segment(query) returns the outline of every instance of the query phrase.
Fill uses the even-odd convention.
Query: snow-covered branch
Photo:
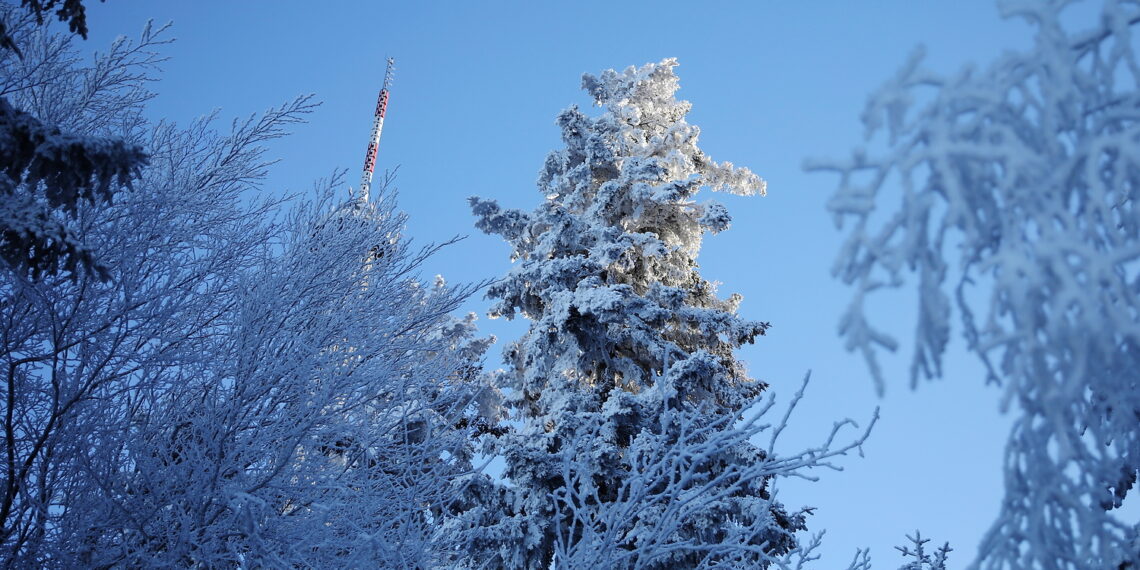
[[[1038,31],[1031,51],[1005,54],[983,71],[968,69],[947,78],[922,68],[920,52],[871,97],[863,117],[870,138],[886,133],[885,150],[858,149],[849,160],[813,162],[809,168],[839,173],[840,185],[828,205],[838,224],[851,223],[833,273],[854,289],[853,300],[839,327],[849,349],[863,352],[881,392],[883,378],[874,357],[881,346],[893,350],[897,342],[874,326],[863,299],[884,286],[901,287],[909,274],[917,277],[918,317],[910,379],[938,376],[949,337],[952,307],[958,310],[967,346],[988,368],[988,380],[1004,384],[1003,409],[1015,403],[1019,409],[1006,455],[1006,498],[974,564],[986,568],[1079,568],[1137,564],[1139,525],[1117,519],[1112,510],[1125,499],[1140,467],[1140,212],[1135,204],[1140,176],[1140,81],[1133,34],[1140,19],[1140,4],[1127,0],[1107,0],[1091,30],[1072,32],[1062,23],[1069,1],[1002,3],[1007,16],[1025,18]]]

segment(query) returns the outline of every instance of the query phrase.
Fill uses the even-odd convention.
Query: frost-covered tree
[[[922,69],[920,52],[871,97],[863,118],[875,147],[857,151],[851,159],[812,165],[841,174],[840,187],[827,206],[839,222],[853,222],[833,273],[856,290],[840,328],[849,348],[864,353],[881,392],[883,386],[875,351],[898,343],[873,325],[864,308],[865,299],[878,288],[903,286],[906,273],[917,274],[918,316],[910,381],[938,375],[950,333],[952,306],[957,308],[968,349],[984,363],[990,381],[1003,385],[1002,408],[1018,407],[1006,452],[1005,495],[998,517],[984,539],[974,566],[984,568],[1122,568],[1140,565],[1140,522],[1115,515],[1136,481],[1140,458],[1140,214],[1136,201],[1140,176],[1140,72],[1135,45],[1140,3],[1107,0],[1091,28],[1078,32],[1066,26],[1073,2],[1002,2],[1004,15],[1023,18],[1037,29],[1032,50],[1005,54],[984,70],[968,68],[950,77]]]
[[[232,310],[221,317],[213,353],[189,367],[165,370],[151,378],[147,390],[134,395],[126,436],[107,441],[105,452],[124,458],[97,474],[100,485],[71,504],[76,511],[64,521],[63,544],[85,545],[76,555],[83,565],[148,566],[359,567],[434,568],[439,551],[454,549],[450,536],[435,528],[448,503],[462,491],[449,483],[470,472],[471,429],[467,429],[480,394],[465,372],[473,365],[467,351],[471,323],[449,323],[446,316],[471,289],[420,285],[413,271],[432,248],[414,252],[398,236],[404,220],[385,203],[330,203],[331,195],[343,193],[339,181],[321,191],[326,201],[297,208],[288,220],[281,252],[242,277]]]
[[[471,198],[479,229],[505,237],[517,265],[487,293],[497,300],[491,315],[530,319],[529,331],[505,350],[508,367],[497,379],[517,427],[499,439],[494,451],[505,458],[507,486],[483,485],[484,519],[472,522],[477,561],[511,568],[586,567],[626,568],[763,567],[796,550],[806,513],[788,511],[772,496],[771,477],[822,463],[834,452],[825,446],[784,459],[752,442],[752,437],[768,428],[756,415],[738,425],[747,408],[756,403],[766,384],[750,377],[733,351],[765,334],[769,324],[742,318],[737,312],[741,296],[717,297],[715,285],[700,276],[696,259],[704,234],[726,230],[731,219],[722,205],[693,200],[701,187],[747,195],[763,194],[765,183],[749,170],[713,161],[696,147],[699,130],[683,120],[691,105],[673,98],[678,86],[674,60],[584,77],[582,85],[604,112],[591,118],[572,106],[557,117],[566,148],[550,153],[537,183],[545,201],[532,212],[502,209],[493,201]]]
[[[472,288],[421,284],[416,267],[434,248],[410,250],[390,191],[379,202],[335,204],[329,196],[344,193],[338,178],[317,191],[324,201],[298,205],[280,222],[278,202],[250,195],[268,170],[263,148],[314,106],[304,97],[218,133],[207,116],[186,127],[146,121],[142,112],[151,58],[119,59],[115,50],[94,60],[100,75],[121,78],[91,91],[77,90],[68,66],[77,57],[65,39],[36,30],[20,37],[22,74],[5,74],[5,95],[43,123],[60,124],[85,136],[121,138],[151,156],[132,190],[120,191],[114,201],[78,202],[74,221],[87,237],[99,243],[110,280],[85,273],[31,279],[17,267],[0,269],[0,356],[5,364],[0,407],[0,567],[429,567],[458,549],[439,524],[466,490],[451,481],[470,480],[471,437],[480,432],[480,396],[472,372],[486,343],[472,339],[472,324],[446,316]],[[140,44],[119,43],[121,50],[147,50],[156,37],[148,31]]]
[[[0,339],[5,366],[4,397],[3,490],[0,499],[0,558],[10,566],[35,565],[66,511],[67,495],[88,481],[82,459],[89,451],[85,444],[105,424],[111,434],[126,427],[116,422],[123,414],[103,407],[105,394],[132,372],[147,369],[157,362],[176,362],[170,348],[186,342],[220,310],[221,305],[202,304],[192,311],[170,292],[202,287],[216,271],[239,266],[250,253],[249,246],[202,257],[202,264],[191,263],[197,241],[210,233],[185,234],[178,223],[193,220],[218,226],[215,235],[252,229],[235,222],[221,193],[249,168],[245,162],[218,168],[228,148],[171,148],[178,139],[170,128],[155,131],[149,145],[174,164],[178,160],[176,150],[189,150],[202,175],[214,178],[216,186],[204,185],[201,194],[190,192],[189,163],[162,185],[170,205],[142,194],[113,208],[106,201],[76,202],[73,224],[106,247],[115,284],[102,284],[84,272],[70,282],[50,274],[31,281],[21,265],[6,266],[0,282]],[[22,59],[3,52],[1,83],[5,98],[43,124],[59,125],[81,137],[116,136],[141,146],[148,135],[137,128],[142,122],[142,104],[148,97],[142,72],[153,63],[156,36],[147,29],[140,42],[122,42],[88,68],[75,68],[76,55],[68,37],[52,35],[25,19],[12,35],[20,42]],[[38,178],[9,174],[13,195],[32,196],[37,192]],[[200,209],[212,199],[221,199],[218,211]],[[84,77],[115,79],[85,82]],[[255,241],[265,232],[250,232]]]
[[[95,98],[101,105],[133,108],[149,95],[139,82],[137,72],[159,61],[152,47],[157,43],[149,30],[139,43],[118,42],[92,67],[78,67],[67,47],[69,39],[62,36],[45,36],[41,27],[43,10],[52,9],[57,2],[24,1],[28,14],[8,5],[0,6],[0,199],[0,262],[27,271],[33,278],[65,271],[74,275],[81,271],[92,272],[105,279],[108,275],[92,246],[88,244],[76,220],[79,204],[109,201],[116,190],[129,185],[147,159],[141,148],[118,137],[92,136],[88,125],[76,124],[76,118],[61,113],[67,106],[37,101],[34,115],[12,104],[7,97],[25,101],[39,88],[29,87],[28,76],[51,77],[56,84],[68,84],[73,91]],[[83,5],[74,0],[65,0],[57,15],[86,37]]]

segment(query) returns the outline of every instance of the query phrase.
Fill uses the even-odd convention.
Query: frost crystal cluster
[[[492,315],[530,319],[529,331],[505,350],[508,368],[498,379],[518,427],[500,439],[496,451],[506,458],[508,486],[501,492],[503,518],[485,523],[483,542],[490,557],[506,567],[531,568],[596,566],[605,568],[758,567],[796,547],[794,532],[805,527],[802,513],[789,513],[770,497],[770,477],[782,468],[748,438],[765,428],[750,422],[735,426],[743,411],[754,403],[766,384],[749,377],[733,350],[765,333],[768,325],[738,316],[739,295],[719,299],[714,285],[699,276],[696,259],[703,235],[728,229],[730,218],[722,205],[693,200],[702,187],[745,195],[763,194],[765,183],[749,170],[713,161],[697,148],[698,128],[684,122],[690,105],[673,97],[679,86],[672,59],[641,67],[584,76],[583,86],[604,112],[592,118],[572,106],[557,117],[565,147],[550,154],[537,182],[545,201],[532,212],[502,209],[493,201],[471,198],[479,229],[503,236],[513,248],[514,269],[491,289]]]
[[[952,305],[958,309],[967,346],[987,366],[988,380],[1003,384],[1003,408],[1015,403],[1018,409],[1005,458],[1005,496],[998,517],[983,541],[976,564],[983,568],[1124,568],[1140,564],[1137,524],[1114,515],[1135,483],[1140,455],[1140,213],[1136,201],[1140,183],[1140,71],[1133,36],[1140,12],[1137,2],[1107,0],[1093,28],[1075,34],[1063,23],[1074,9],[1068,1],[1002,3],[1006,17],[1022,17],[1037,28],[1032,51],[1006,54],[984,71],[969,69],[948,78],[922,69],[918,55],[871,98],[863,117],[870,136],[886,131],[885,152],[859,150],[850,161],[814,164],[843,176],[829,207],[838,222],[853,221],[833,272],[856,291],[840,327],[850,349],[863,351],[882,389],[875,353],[879,346],[894,350],[896,342],[871,324],[863,303],[876,288],[902,286],[904,273],[917,274],[918,319],[911,378],[939,375],[950,331]]]

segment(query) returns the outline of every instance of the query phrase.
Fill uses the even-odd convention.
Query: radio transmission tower
[[[394,66],[394,58],[388,58],[383,85],[379,93],[375,113],[374,121],[363,169],[359,193],[360,198],[365,202],[369,201],[369,193],[376,162],[377,153],[385,117],[386,109],[389,99],[389,89],[393,78]]]

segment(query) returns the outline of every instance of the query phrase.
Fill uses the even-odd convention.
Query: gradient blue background
[[[836,322],[850,294],[828,274],[841,238],[824,208],[836,177],[802,172],[805,157],[844,157],[861,139],[860,111],[868,93],[893,74],[917,43],[927,45],[929,66],[948,73],[969,61],[987,62],[1005,49],[1028,47],[1032,30],[1019,22],[1001,21],[991,1],[766,2],[431,2],[409,3],[287,2],[152,2],[115,0],[89,3],[90,49],[101,50],[117,35],[136,36],[147,19],[175,23],[151,115],[182,123],[220,107],[220,126],[303,93],[316,93],[324,105],[290,137],[272,144],[271,155],[281,159],[263,191],[277,193],[308,191],[314,179],[346,167],[349,184],[356,186],[387,55],[398,63],[377,169],[399,167],[400,204],[411,216],[407,234],[422,243],[468,233],[470,237],[433,258],[424,272],[457,281],[500,277],[510,268],[505,243],[476,233],[464,198],[471,195],[492,196],[508,206],[530,209],[541,200],[533,182],[547,152],[561,144],[553,117],[569,104],[591,105],[579,86],[581,74],[677,57],[683,97],[694,104],[688,121],[702,127],[701,147],[715,159],[748,166],[770,182],[767,198],[720,197],[736,218],[731,231],[708,239],[700,258],[704,277],[723,282],[722,292],[744,294],[743,315],[773,323],[771,334],[742,353],[754,375],[770,382],[783,403],[793,394],[807,368],[814,379],[779,448],[790,452],[821,441],[834,421],[848,416],[864,423],[877,405],[883,415],[862,457],[843,458],[844,472],[821,471],[819,482],[792,480],[781,483],[780,497],[789,507],[816,506],[809,527],[828,531],[818,568],[844,567],[858,547],[870,547],[878,568],[896,568],[902,560],[893,548],[914,530],[954,546],[953,566],[964,565],[997,510],[1001,493],[1001,457],[1010,419],[997,413],[997,389],[984,387],[978,367],[956,333],[942,381],[907,390],[907,349],[913,329],[913,295],[899,294],[870,305],[902,342],[902,352],[887,360],[888,396],[877,399],[862,359],[844,352],[836,333]],[[521,335],[522,325],[480,319],[481,328],[507,339]],[[483,314],[488,303],[474,298],[466,308]],[[487,364],[498,364],[497,347]]]

